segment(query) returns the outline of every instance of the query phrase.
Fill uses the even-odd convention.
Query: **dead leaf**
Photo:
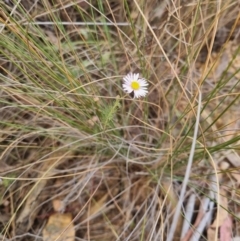
[[[64,201],[62,201],[58,199],[54,199],[52,202],[53,208],[55,212],[60,212],[64,211],[64,206],[65,206],[63,202]]]
[[[231,164],[234,164],[234,168],[235,167],[239,167],[239,163],[236,162],[239,162],[239,157],[237,155],[231,154],[226,154],[225,156],[227,157],[230,162],[230,158],[231,160]],[[239,168],[234,169],[236,170],[230,172],[231,176],[234,177],[238,184],[240,184],[240,173],[238,169]],[[224,161],[220,163],[220,169],[223,170],[228,170],[230,168],[230,164],[228,162]]]
[[[46,241],[74,241],[75,239],[75,231],[74,226],[72,220],[72,215],[68,213],[64,214],[57,213],[52,215],[51,215],[49,219],[47,224],[43,230],[43,240]]]
[[[208,228],[207,233],[207,240],[210,241],[215,241],[216,233],[217,232],[219,231],[214,228],[210,228],[212,227]]]
[[[235,237],[231,240],[234,241],[240,241],[240,237]]]
[[[67,154],[60,151],[54,153],[45,161],[43,167],[42,165],[41,172],[43,173],[40,173],[38,179],[26,197],[25,204],[16,221],[16,223],[19,227],[19,230],[25,230],[23,231],[29,230],[37,214],[37,212],[33,212],[39,204],[39,200],[38,197],[47,183],[47,177],[51,177],[54,173],[54,168],[61,163],[67,159],[65,156]]]
[[[212,241],[215,240],[216,234],[217,231],[218,233],[218,228],[222,226],[227,218],[229,217],[228,208],[228,203],[227,194],[224,190],[220,190],[220,199],[218,200],[219,204],[219,210],[215,219],[212,225],[208,228],[207,233],[208,241]],[[227,239],[226,241],[228,241]]]
[[[219,165],[219,166],[221,170],[225,170],[229,169],[230,165],[228,162],[224,161],[222,161]]]
[[[237,173],[238,170],[235,171],[237,172],[231,172],[231,174],[236,180],[239,185],[240,183],[240,173],[239,172]]]
[[[211,226],[213,228],[217,228],[221,226],[225,220],[229,215],[228,210],[227,212],[228,208],[228,204],[227,193],[225,191],[221,190],[220,193],[220,199],[218,200],[219,204],[219,211],[217,216],[216,217],[216,218]]]
[[[108,193],[104,195],[101,199],[97,201],[90,207],[89,206],[89,210],[85,215],[83,219],[84,220],[96,214],[101,212],[102,210],[103,212],[103,207],[105,203],[108,196]]]
[[[225,154],[226,157],[229,161],[234,167],[239,167],[240,165],[240,158],[238,154],[234,151],[234,152],[229,153]]]
[[[220,228],[220,241],[231,241],[232,239],[232,227],[233,225],[232,220],[229,215],[224,221],[221,227]]]

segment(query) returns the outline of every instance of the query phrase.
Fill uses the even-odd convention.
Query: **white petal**
[[[124,85],[123,83],[123,88],[125,92],[130,93],[133,91],[131,87],[127,85]]]
[[[134,91],[134,95],[136,98],[143,97],[149,92],[145,89],[140,89],[136,91]]]
[[[141,87],[142,86],[148,86],[148,84],[145,79],[139,79],[138,81]]]
[[[133,80],[138,81],[139,75],[140,74],[133,74]]]
[[[143,78],[139,78],[139,73],[136,74],[131,72],[124,77],[123,78],[124,81],[122,85],[124,91],[128,93],[134,92],[134,98],[145,97],[148,92],[147,88],[148,84],[148,82]],[[138,90],[134,90],[131,85],[133,81],[138,82],[140,87]]]

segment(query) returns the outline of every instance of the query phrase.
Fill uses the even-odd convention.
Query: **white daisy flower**
[[[122,86],[124,91],[128,93],[132,93],[133,91],[134,97],[135,98],[144,97],[148,92],[147,88],[148,84],[145,78],[139,78],[139,74],[130,73],[123,78],[124,82]]]

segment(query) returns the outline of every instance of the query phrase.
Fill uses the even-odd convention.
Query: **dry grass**
[[[59,212],[72,213],[76,234],[75,240],[180,240],[183,225],[186,214],[181,207],[186,207],[191,195],[195,195],[194,215],[190,221],[193,226],[187,231],[193,231],[202,219],[201,202],[206,197],[213,212],[206,222],[199,240],[217,240],[218,226],[223,226],[221,206],[225,207],[234,224],[231,231],[233,237],[239,236],[239,206],[238,191],[240,179],[238,171],[239,163],[239,75],[240,65],[239,52],[240,26],[238,1],[158,1],[152,0],[96,1],[27,1],[0,1],[0,82],[1,86],[0,95],[0,174],[2,182],[0,188],[0,227],[2,240],[42,240],[42,232],[49,217],[54,213],[53,202],[60,199],[61,205]],[[121,87],[122,77],[130,71],[139,72],[150,82],[149,93],[145,99],[136,100],[124,94]],[[219,220],[214,239],[210,239],[209,226],[215,220]],[[197,138],[193,138],[196,120],[200,120]],[[222,197],[228,197],[228,205],[222,204]],[[186,172],[187,165],[193,162],[190,173]],[[197,114],[197,107],[201,107],[201,115]],[[184,212],[178,217],[178,211]]]

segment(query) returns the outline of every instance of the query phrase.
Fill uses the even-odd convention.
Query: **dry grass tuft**
[[[187,241],[199,234],[198,240],[217,240],[218,230],[221,238],[226,236],[226,226],[230,226],[232,238],[239,235],[239,205],[238,190],[240,182],[239,169],[239,119],[240,19],[238,1],[147,1],[102,1],[98,0],[92,1],[0,1],[0,123],[1,127],[0,138],[0,222],[0,240],[42,240],[42,233],[46,233],[46,221],[55,213],[70,213],[75,227],[75,240],[176,240]],[[149,93],[145,99],[133,99],[122,91],[122,77],[131,71],[139,73],[149,81]],[[194,137],[194,125],[199,120],[197,139]],[[191,173],[187,173],[186,167],[192,161]],[[194,143],[194,158],[189,158],[193,152],[190,148]],[[200,104],[202,113],[197,114],[197,109]],[[56,201],[59,205],[57,210],[53,206]],[[186,192],[181,191],[186,184]],[[180,216],[176,217],[179,210]]]

